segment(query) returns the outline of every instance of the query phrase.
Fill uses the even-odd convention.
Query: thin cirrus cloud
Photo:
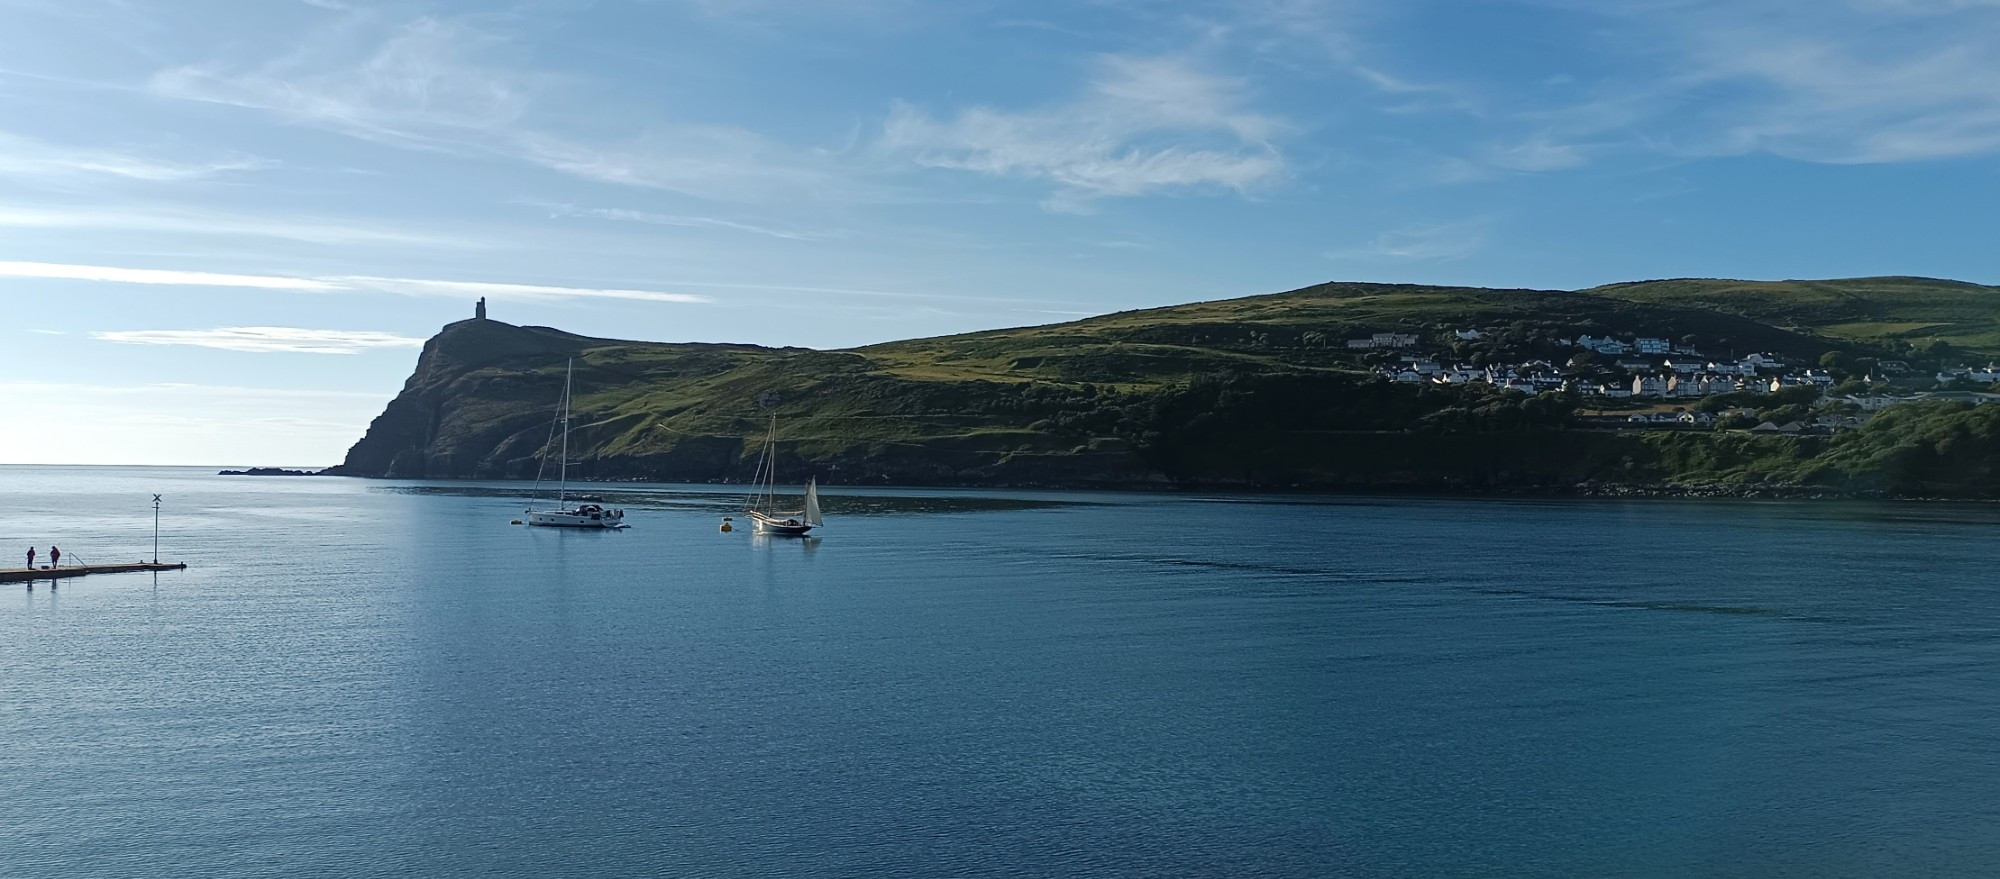
[[[1485,245],[1490,219],[1480,218],[1454,222],[1403,226],[1383,232],[1362,246],[1328,252],[1324,256],[1335,261],[1421,261],[1444,262],[1467,258],[1480,251]]]
[[[139,151],[124,151],[60,146],[6,132],[0,132],[0,175],[41,180],[54,176],[82,175],[93,176],[99,175],[149,182],[173,182],[201,179],[231,172],[264,169],[277,164],[266,159],[238,154],[202,161],[180,161],[149,155]]]
[[[148,80],[147,90],[156,96],[238,107],[400,148],[467,155],[498,155],[576,178],[742,203],[800,202],[901,203],[917,196],[891,181],[900,168],[937,168],[1055,183],[1051,208],[1080,208],[1092,199],[1201,188],[1242,192],[1281,179],[1288,168],[1274,138],[1292,127],[1276,116],[1249,109],[1245,81],[1203,69],[1184,57],[1098,56],[1081,93],[1068,102],[1017,111],[972,106],[940,120],[909,104],[894,102],[871,150],[801,148],[739,126],[672,119],[637,119],[628,135],[592,141],[562,134],[541,123],[540,104],[578,104],[574,79],[536,70],[519,59],[521,46],[468,21],[423,17],[392,28],[357,52],[351,37],[325,38],[263,64],[206,63],[161,69]]]
[[[2000,153],[2000,55],[1990,49],[2000,38],[2000,3],[1993,0],[1859,0],[1805,4],[1781,0],[1694,0],[1666,4],[1530,0],[1532,4],[1589,16],[1588,44],[1577,49],[1578,58],[1602,50],[1620,61],[1575,90],[1555,90],[1575,99],[1537,106],[1540,89],[1521,90],[1527,101],[1493,109],[1490,129],[1504,130],[1510,120],[1532,124],[1539,133],[1525,141],[1487,149],[1478,164],[1506,170],[1561,170],[1620,149],[1695,158],[1765,153],[1822,164],[1902,163]],[[1484,176],[1456,166],[1446,177],[1453,181]]]
[[[633,137],[606,143],[590,143],[540,128],[533,119],[537,99],[573,85],[569,79],[536,71],[509,53],[520,50],[513,42],[465,22],[424,16],[392,29],[371,48],[357,54],[349,43],[325,38],[260,65],[196,64],[163,69],[149,79],[146,90],[160,97],[223,105],[274,114],[285,120],[399,148],[464,155],[495,155],[584,179],[732,201],[841,197],[880,200],[887,194],[860,185],[820,151],[795,149],[743,128],[728,125],[654,121]]]
[[[129,344],[192,346],[251,353],[299,353],[349,355],[370,349],[419,347],[425,340],[382,332],[328,330],[285,327],[221,327],[204,330],[136,330],[91,332],[92,339]]]
[[[1213,187],[1244,191],[1282,176],[1286,165],[1272,139],[1288,127],[1280,118],[1248,109],[1241,81],[1203,71],[1184,59],[1103,56],[1084,94],[1065,104],[1016,112],[975,106],[941,122],[909,104],[895,104],[876,147],[885,153],[905,157],[921,166],[1046,181],[1059,187],[1051,207],[1075,207],[1092,198],[1137,196],[1174,188]]]
[[[459,248],[479,246],[470,240],[440,234],[402,230],[384,225],[364,225],[316,220],[134,205],[91,207],[53,207],[41,205],[0,205],[0,227],[9,228],[140,231],[226,237],[248,236],[321,244],[408,244]]]
[[[523,202],[528,205],[546,210],[551,217],[610,220],[682,228],[726,230],[795,241],[817,241],[845,237],[840,233],[778,228],[717,218],[667,214],[629,209],[584,207],[567,204]]]
[[[574,287],[493,282],[419,279],[367,276],[293,277],[10,261],[0,261],[0,277],[87,281],[129,284],[249,288],[311,292],[384,292],[408,295],[457,296],[473,295],[516,300],[553,300],[575,298],[594,298],[669,303],[705,303],[712,300],[699,295],[634,289]]]

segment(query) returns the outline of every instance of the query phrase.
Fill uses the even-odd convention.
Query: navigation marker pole
[[[158,548],[159,516],[161,501],[161,494],[154,494],[152,500],[155,515],[153,541],[153,563],[158,564]]]

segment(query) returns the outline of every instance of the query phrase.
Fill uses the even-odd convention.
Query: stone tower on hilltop
[[[486,299],[482,297],[476,302],[475,318],[483,320],[487,318],[487,312]]]

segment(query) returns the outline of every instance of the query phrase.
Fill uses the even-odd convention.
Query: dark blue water
[[[0,876],[14,877],[273,876],[993,875],[1838,877],[1992,875],[2000,851],[2000,508],[1829,503],[1377,500],[1265,501],[1215,497],[828,491],[825,539],[771,541],[715,529],[734,494],[650,485],[606,490],[635,527],[617,534],[510,527],[520,503],[497,486],[215,477],[187,470],[0,468],[0,555],[54,542],[89,562],[149,555],[151,491],[167,494],[161,554],[194,565],[182,574],[105,576],[0,590]]]

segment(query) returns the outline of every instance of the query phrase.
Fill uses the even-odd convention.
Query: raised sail
[[[816,489],[816,480],[808,484],[803,511],[796,512],[781,511],[776,508],[776,466],[775,415],[759,462],[756,478],[757,484],[747,504],[746,516],[751,519],[756,533],[764,535],[801,536],[822,525]]]

